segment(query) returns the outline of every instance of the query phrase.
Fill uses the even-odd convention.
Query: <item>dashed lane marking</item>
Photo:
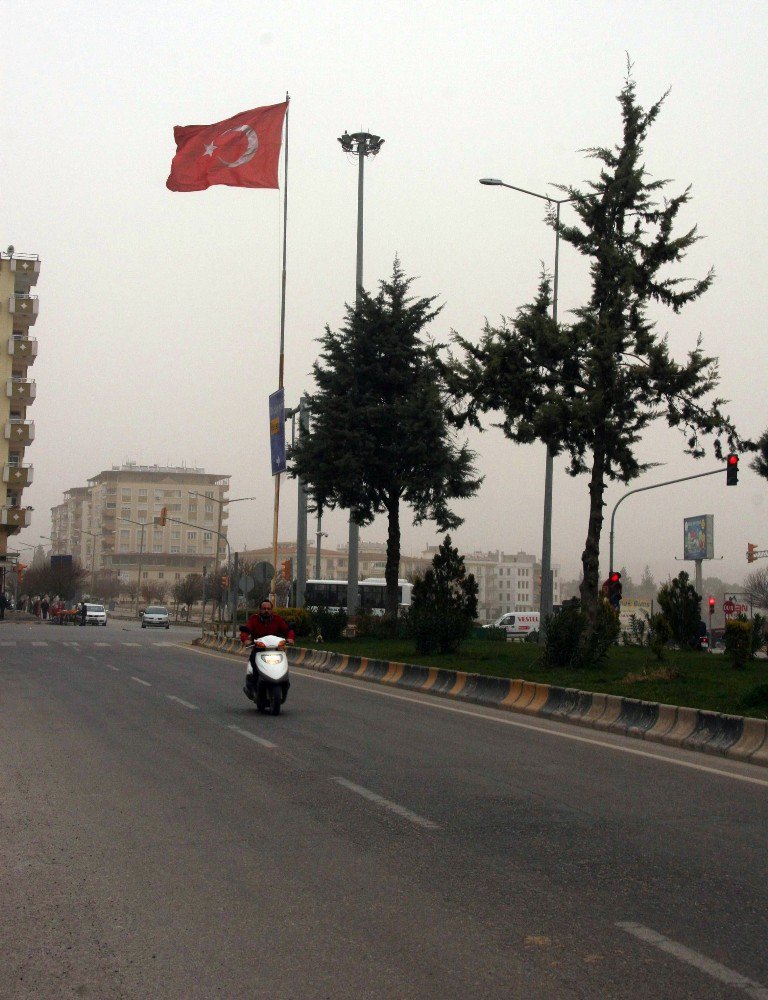
[[[145,686],[152,686],[151,683],[144,680],[135,676],[131,676],[130,679],[136,682]]]
[[[34,641],[30,644],[34,647],[46,647],[50,644],[49,643],[45,641]]]
[[[376,793],[368,789],[353,783],[341,777],[336,777],[332,780],[353,792],[389,811],[413,823],[426,829],[439,829],[439,825],[430,820],[423,817],[394,802],[380,796]]]
[[[130,647],[138,647],[142,644],[134,642],[121,642],[122,647],[123,646]]]
[[[278,747],[275,744],[235,725],[231,725],[227,727],[242,736],[269,749],[275,749]]]
[[[768,990],[764,986],[677,942],[657,932],[638,923],[630,922],[618,922],[616,926],[644,942],[650,944],[718,981],[743,992],[754,1000],[768,1000]]]
[[[195,710],[199,707],[177,696],[173,695],[165,695],[168,699],[178,703],[183,706],[189,709]]]

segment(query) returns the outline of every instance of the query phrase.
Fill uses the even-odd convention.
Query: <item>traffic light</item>
[[[226,575],[222,575],[221,578],[221,586],[226,590],[229,586],[229,577]]]
[[[757,549],[757,544],[753,543],[748,543],[747,548],[747,562],[751,563],[755,561],[757,557],[756,557],[755,553]]]
[[[709,612],[711,616],[714,612],[716,602],[714,597],[709,597],[708,601],[709,607]]]
[[[727,456],[727,477],[726,481],[728,486],[738,485],[738,475],[739,455],[732,453]]]
[[[618,610],[622,597],[621,573],[617,571],[612,571],[609,576],[609,589],[608,598],[611,605]]]
[[[288,558],[281,563],[281,575],[283,580],[290,582],[292,579],[292,559]]]
[[[165,506],[161,509],[161,513],[159,519],[159,523],[162,527],[166,525],[167,513],[167,507]]]

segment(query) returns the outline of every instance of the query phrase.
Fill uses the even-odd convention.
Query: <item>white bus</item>
[[[347,582],[338,580],[307,580],[305,591],[305,607],[326,607],[330,610],[347,609]],[[358,582],[358,603],[363,613],[383,615],[385,611],[386,597],[386,584],[384,578],[369,578]],[[398,604],[400,608],[411,607],[412,584],[403,579],[398,579]]]

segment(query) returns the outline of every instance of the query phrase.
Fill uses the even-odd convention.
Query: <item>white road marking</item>
[[[382,797],[368,789],[353,783],[341,777],[331,779],[346,788],[384,808],[406,819],[415,824],[427,829],[439,829],[439,825],[415,813],[396,803]]]
[[[49,643],[45,641],[34,641],[30,644],[34,647],[46,647],[50,644]]]
[[[96,642],[93,644],[97,647],[106,648],[110,648],[111,644],[106,642]]]
[[[106,667],[116,672],[120,672],[120,668],[119,668],[110,663],[106,664]]]
[[[756,1000],[768,1000],[768,989],[758,983],[655,931],[640,924],[632,922],[618,922],[616,926],[643,941],[698,969],[707,975],[729,986],[737,988]]]
[[[136,682],[145,686],[152,686],[151,683],[144,680],[140,678],[133,676],[131,676],[130,679]]]
[[[172,695],[166,695],[167,698],[180,704],[183,706],[193,710],[197,710],[199,708],[197,706],[182,699],[176,696]]]
[[[276,749],[277,745],[250,732],[234,725],[231,725],[227,728],[269,749]]]
[[[66,646],[78,649],[80,648],[80,644],[79,642],[71,641],[64,641],[62,644]]]
[[[152,645],[156,647],[167,648],[171,648],[179,644],[172,642],[153,642]]]

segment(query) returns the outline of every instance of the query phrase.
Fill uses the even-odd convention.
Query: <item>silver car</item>
[[[168,629],[170,628],[170,622],[168,610],[164,607],[160,606],[150,606],[143,612],[141,628],[154,627],[158,627]]]

